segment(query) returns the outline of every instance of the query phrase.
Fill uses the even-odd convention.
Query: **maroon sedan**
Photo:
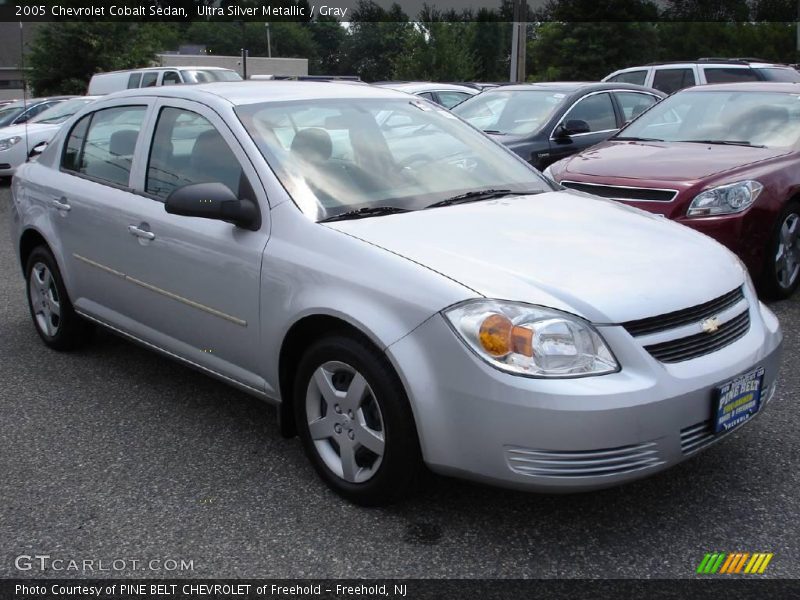
[[[650,109],[609,140],[551,166],[545,173],[565,186],[623,202],[662,215],[711,236],[739,255],[766,296],[785,298],[792,294],[800,279],[800,83],[741,83],[696,87],[680,91]]]

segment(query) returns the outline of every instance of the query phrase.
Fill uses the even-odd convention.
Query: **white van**
[[[103,95],[127,89],[168,85],[205,83],[219,81],[242,81],[241,77],[236,71],[218,67],[194,66],[185,67],[159,67],[135,69],[93,74],[88,87],[87,95]]]

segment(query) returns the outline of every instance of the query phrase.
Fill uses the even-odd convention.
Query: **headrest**
[[[138,136],[138,130],[120,130],[113,133],[110,138],[109,143],[109,152],[114,155],[119,156],[133,156]]]
[[[295,136],[291,145],[291,151],[299,155],[306,160],[312,162],[316,162],[328,160],[332,154],[332,142],[330,136],[327,131],[319,128],[310,128],[299,131]]]

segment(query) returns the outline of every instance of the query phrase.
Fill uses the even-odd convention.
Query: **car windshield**
[[[0,108],[0,127],[6,126],[12,123],[23,111],[24,107],[20,104],[21,105],[14,105],[2,108]]]
[[[242,77],[237,72],[226,69],[214,69],[210,70],[194,69],[181,70],[184,80],[195,83],[206,83],[222,81],[241,81]]]
[[[566,96],[563,92],[544,90],[491,90],[470,98],[454,108],[453,112],[479,129],[489,132],[505,134],[524,135],[536,132],[547,122],[557,107],[563,103]]]
[[[30,123],[54,124],[61,123],[77,112],[84,106],[94,100],[90,98],[77,98],[61,102],[43,112],[30,120]]]
[[[619,132],[618,137],[626,139],[643,139],[674,142],[684,141],[786,148],[794,146],[800,141],[800,94],[774,92],[693,90],[678,93],[661,102]]]
[[[262,103],[237,107],[237,114],[264,156],[302,211],[318,221],[362,209],[368,211],[387,207],[406,210],[417,210],[458,195],[481,190],[523,192],[551,191],[551,185],[529,166],[457,119],[447,110],[424,100],[352,98]]]

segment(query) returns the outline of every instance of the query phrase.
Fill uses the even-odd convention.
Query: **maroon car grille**
[[[677,196],[678,192],[677,190],[647,188],[605,185],[564,180],[560,182],[563,186],[605,198],[623,200],[657,202],[670,202]]]

